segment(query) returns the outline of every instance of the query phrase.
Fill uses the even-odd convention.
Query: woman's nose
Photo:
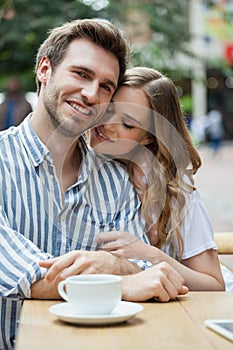
[[[105,120],[104,124],[103,125],[104,129],[107,131],[115,132],[114,131],[116,130],[116,126],[117,124],[110,121]]]
[[[116,131],[120,123],[119,119],[119,115],[118,117],[117,113],[113,112],[108,116],[107,115],[104,121],[104,125],[107,131],[108,130],[113,132]]]

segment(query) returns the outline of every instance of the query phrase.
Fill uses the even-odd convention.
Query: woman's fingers
[[[119,231],[110,231],[108,232],[102,232],[98,234],[96,238],[96,242],[99,244],[103,244],[104,242],[113,241],[114,241],[119,238],[121,232]]]
[[[101,249],[108,251],[113,251],[118,250],[124,247],[132,244],[139,240],[138,239],[138,238],[128,233],[121,231],[113,231],[109,232],[104,232],[100,233],[97,237],[96,242],[101,245]]]
[[[146,270],[136,274],[124,277],[123,282],[123,299],[131,301],[142,301],[147,300],[151,298],[156,298],[163,302],[167,302],[172,299],[174,299],[180,294],[184,295],[188,292],[188,288],[183,285],[183,279],[168,263],[162,262]]]

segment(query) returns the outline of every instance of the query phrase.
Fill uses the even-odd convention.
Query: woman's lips
[[[95,130],[95,134],[97,139],[103,142],[104,141],[108,141],[112,142],[109,137],[108,137],[101,131],[100,127],[96,127]]]

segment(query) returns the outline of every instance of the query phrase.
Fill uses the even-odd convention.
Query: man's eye
[[[112,92],[111,88],[109,86],[105,84],[101,84],[100,86],[104,89],[109,92]]]
[[[87,77],[86,73],[85,73],[81,71],[76,71],[76,74],[83,78],[87,78]]]
[[[110,117],[113,115],[115,114],[113,113],[115,113],[113,108],[108,108],[105,112],[105,116],[109,118]]]
[[[107,108],[106,113],[109,117],[110,116],[114,114],[114,110],[108,109]]]
[[[122,122],[124,127],[130,129],[134,128],[134,126],[127,123],[123,121],[124,122]]]

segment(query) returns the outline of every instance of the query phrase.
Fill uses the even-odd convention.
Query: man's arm
[[[59,282],[72,275],[85,274],[95,274],[100,273],[124,275],[133,274],[142,270],[137,265],[125,259],[116,257],[109,253],[103,252],[74,251],[67,253],[62,256],[39,262],[39,266],[49,269],[44,278],[32,284],[31,291],[31,297],[38,299],[60,299],[60,295],[58,294],[57,289]]]
[[[38,261],[48,259],[51,255],[43,252],[34,244],[20,233],[13,230],[10,226],[9,222],[0,204],[0,259],[1,263],[0,274],[1,285],[0,286],[0,295],[5,297],[18,298],[30,298],[31,288],[31,284],[40,279],[45,275],[46,271],[38,265]]]
[[[135,238],[141,240],[146,243],[150,243],[146,234],[145,220],[143,218],[141,210],[141,202],[138,196],[137,192],[129,179],[128,174],[125,169],[125,176],[124,181],[121,181],[117,184],[115,184],[118,192],[121,193],[121,200],[119,200],[118,206],[115,215],[114,214],[115,219],[112,224],[113,224],[111,231],[117,231],[115,232],[123,231],[131,233]],[[139,268],[138,271],[144,270],[152,266],[150,262],[144,259],[138,260],[140,259],[130,259],[131,263],[137,264]],[[105,232],[105,238],[108,243],[108,236],[109,232]],[[98,242],[96,243],[104,244],[104,241]],[[125,274],[124,272],[120,274]]]
[[[122,299],[130,301],[144,301],[152,298],[156,298],[164,302],[174,299],[180,294],[181,295],[187,294],[188,288],[183,285],[183,279],[168,263],[161,263],[143,271],[125,276],[123,276],[123,288]],[[55,299],[60,298],[57,291],[57,286],[60,281],[70,275],[76,274],[74,268],[76,262],[76,258],[73,251],[60,258],[50,259],[51,260],[41,262],[40,265],[49,268],[51,268],[43,280],[37,282],[32,285],[32,297],[36,298]],[[99,271],[93,272],[87,268],[83,273],[99,273]],[[67,263],[71,264],[69,267],[65,268]],[[106,271],[106,273],[110,273],[110,271]]]
[[[31,285],[31,298],[34,299],[50,299],[54,300],[57,299],[61,299],[61,297],[58,292],[58,284],[60,281],[59,279],[55,279],[52,283],[47,283],[44,278],[41,279],[35,282]]]
[[[136,264],[126,259],[117,257],[108,252],[100,251],[84,251],[78,250],[67,253],[62,256],[54,258],[39,262],[39,266],[49,269],[44,279],[46,283],[50,284],[56,281],[58,282],[70,276],[80,274],[94,274],[101,273],[123,275],[127,275],[136,273],[141,271],[140,267]]]

